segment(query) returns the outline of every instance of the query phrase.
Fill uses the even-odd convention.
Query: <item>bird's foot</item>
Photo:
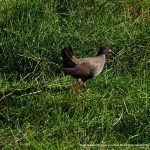
[[[86,92],[90,93],[88,92],[90,92],[92,91],[88,88],[87,87]]]

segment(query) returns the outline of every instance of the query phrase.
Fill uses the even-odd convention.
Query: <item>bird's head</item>
[[[111,52],[112,52],[111,49],[110,49],[106,46],[101,46],[99,49],[98,54],[97,52],[97,56]]]

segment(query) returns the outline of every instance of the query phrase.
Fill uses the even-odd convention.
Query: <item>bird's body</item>
[[[102,56],[92,57],[78,59],[74,59],[73,61],[76,65],[72,67],[68,67],[68,68],[66,67],[62,68],[62,69],[65,74],[69,74],[75,78],[81,78],[83,82],[84,81],[85,81],[93,77],[98,75],[102,70],[104,66],[105,62],[105,55],[100,55]]]
[[[70,75],[74,78],[78,79],[78,81],[74,88],[73,87],[73,91],[74,93],[79,83],[82,81],[84,82],[84,86],[86,87],[86,81],[100,74],[103,69],[105,62],[105,52],[109,50],[108,49],[101,47],[97,55],[98,56],[93,57],[81,58],[77,58],[73,55],[72,50],[71,48],[66,48],[62,49],[61,54],[63,61],[63,66],[62,71],[66,74]]]

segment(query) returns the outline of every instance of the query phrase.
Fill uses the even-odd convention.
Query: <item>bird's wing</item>
[[[64,68],[62,69],[65,74],[68,74],[76,78],[80,78],[85,79],[83,78],[87,79],[85,78],[90,78],[94,76],[94,73],[96,69],[96,66],[95,65],[91,65],[91,63],[83,63],[73,68]]]

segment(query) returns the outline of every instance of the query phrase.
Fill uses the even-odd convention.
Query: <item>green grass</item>
[[[7,149],[81,149],[80,144],[149,144],[150,142],[150,79],[150,52],[150,39],[150,28],[149,1],[111,1],[107,0],[84,2],[86,1],[57,1],[49,0],[44,2],[40,0],[28,1],[25,0],[21,1],[8,1],[2,0],[0,3],[0,22],[1,30],[0,53],[0,148]],[[95,55],[101,43],[107,43],[114,53],[107,56],[107,62],[103,71],[100,75],[88,82],[89,92],[85,91],[82,84],[74,95],[69,94],[75,82],[71,77],[65,75],[60,71],[61,61],[60,54],[61,48],[70,43],[75,53],[79,57]],[[86,149],[94,149],[91,146]],[[134,149],[128,147],[124,149]]]

